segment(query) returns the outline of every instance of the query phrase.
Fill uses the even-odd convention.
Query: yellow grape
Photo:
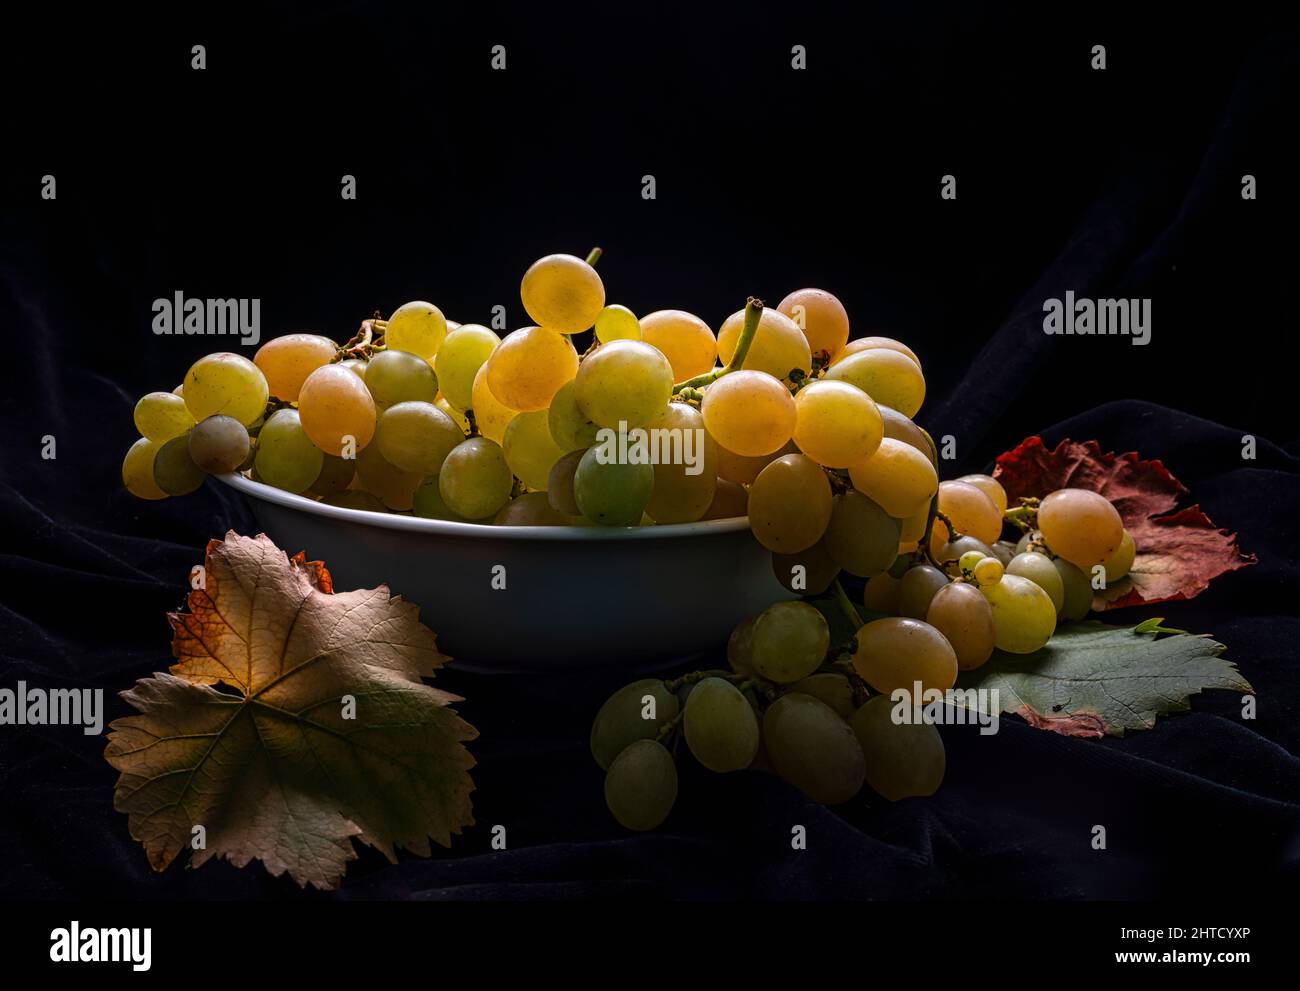
[[[706,428],[719,445],[736,454],[749,457],[763,456],[778,450],[792,438],[797,415],[794,400],[787,388],[773,376],[762,371],[742,370],[723,375],[706,388],[701,408]]]
[[[855,488],[879,504],[890,516],[901,520],[921,511],[934,496],[938,488],[938,478],[934,467],[926,456],[909,444],[886,437],[872,456],[863,462],[850,466],[850,476]]]
[[[461,326],[447,335],[434,358],[434,368],[441,393],[450,405],[462,411],[471,407],[473,385],[479,370],[500,343],[500,338],[488,328],[475,324]]]
[[[1007,569],[997,557],[983,557],[972,567],[972,575],[980,586],[995,584],[1001,579]]]
[[[361,451],[356,460],[356,474],[351,487],[376,497],[389,509],[404,511],[412,509],[414,495],[422,480],[422,476],[417,473],[404,472],[394,466],[384,458],[376,445],[370,445]]]
[[[877,692],[887,696],[898,688],[913,693],[915,682],[920,682],[922,692],[934,689],[945,691],[954,685],[958,669],[956,656],[952,647],[939,631],[926,622],[909,618],[889,617],[868,623],[859,629],[856,636],[858,647],[853,656],[853,664],[859,675]]]
[[[848,316],[841,302],[834,295],[821,289],[807,288],[790,293],[777,306],[778,311],[791,318],[804,333],[813,354],[824,353],[829,356],[837,355],[846,345],[850,331]]]
[[[970,484],[978,488],[987,495],[997,508],[999,513],[1005,513],[1008,504],[1006,492],[1001,483],[991,476],[984,474],[968,474],[957,479],[956,481]]]
[[[259,348],[253,359],[266,378],[270,395],[289,402],[296,402],[303,384],[310,373],[332,361],[338,349],[333,340],[319,335],[301,333],[285,335],[268,341]]]
[[[1060,615],[1065,605],[1065,588],[1061,573],[1049,556],[1036,552],[1026,552],[1013,557],[1005,569],[1005,573],[1029,579],[1043,589],[1052,601],[1055,612]],[[976,576],[981,585],[988,584],[980,575],[977,568]]]
[[[949,583],[948,576],[937,568],[923,563],[912,567],[903,575],[900,582],[898,611],[899,615],[914,619],[924,619],[935,594]]]
[[[718,476],[725,480],[746,485],[751,484],[764,467],[783,454],[798,452],[793,444],[789,443],[769,454],[753,457],[741,456],[718,445]]]
[[[891,338],[880,336],[870,336],[849,342],[838,352],[834,356],[831,362],[832,366],[845,359],[862,351],[874,349],[884,349],[893,350],[905,355],[910,358],[920,366],[919,358],[910,348],[898,341]]]
[[[1099,493],[1079,488],[1064,488],[1050,494],[1042,500],[1037,513],[1038,526],[1047,545],[1056,554],[1086,571],[1096,564],[1105,564],[1118,552],[1123,541],[1124,528],[1120,516],[1111,503]]]
[[[807,339],[802,331],[790,318],[776,310],[766,308],[761,311],[759,324],[742,368],[765,372],[782,381],[788,381],[793,370],[798,369],[806,376],[811,372],[811,353]],[[728,317],[720,327],[717,343],[719,355],[725,365],[732,360],[744,322],[744,310],[740,310]]]
[[[1134,562],[1136,553],[1135,542],[1129,531],[1124,530],[1120,547],[1111,558],[1107,560],[1104,567],[1106,579],[1108,585],[1120,580],[1128,575]]]
[[[641,341],[618,340],[600,346],[582,361],[574,378],[574,396],[584,416],[603,427],[619,430],[623,423],[629,428],[645,427],[662,414],[672,395],[673,373],[668,361],[658,349]]]
[[[1057,614],[1054,604],[1046,591],[1029,579],[1005,573],[1000,582],[978,589],[991,605],[995,631],[995,643],[998,649],[1011,653],[1022,654],[1034,653],[1045,645],[1054,632]]]
[[[544,491],[548,485],[548,477],[552,467],[564,453],[551,437],[546,410],[518,414],[507,426],[504,435],[502,445],[506,461],[514,475],[530,489]]]
[[[546,492],[527,492],[514,498],[496,514],[492,522],[499,526],[539,526],[572,525],[569,517],[554,510],[548,502]]]
[[[864,755],[855,735],[841,715],[821,700],[800,692],[789,692],[772,703],[763,715],[762,742],[772,767],[782,779],[796,786],[814,801],[824,805],[833,805],[847,801],[861,790],[866,771]]]
[[[805,550],[821,539],[832,516],[832,491],[825,473],[813,460],[801,454],[789,454],[775,460],[763,470],[750,488],[748,510],[751,529],[756,539],[766,548],[776,553],[791,554]]]
[[[603,344],[620,339],[641,340],[640,324],[635,314],[628,308],[619,304],[612,304],[602,309],[596,318],[594,329],[596,338]]]
[[[959,670],[972,670],[981,666],[990,658],[995,645],[995,631],[992,609],[987,600],[976,587],[966,582],[953,582],[941,587],[930,601],[925,620],[942,634],[952,647],[956,656]]]
[[[196,422],[182,396],[166,392],[151,392],[140,399],[134,409],[134,424],[143,438],[154,441],[163,442],[187,433],[194,427]]]
[[[553,439],[563,451],[581,450],[595,445],[600,426],[586,417],[578,404],[576,396],[576,379],[562,386],[554,396],[548,408],[548,424]]]
[[[957,481],[945,481],[938,486],[938,510],[951,520],[958,533],[974,537],[983,543],[991,545],[1001,536],[1003,517],[997,507],[983,491],[970,483]],[[933,527],[931,546],[934,554],[948,542],[950,536],[947,525],[940,519],[936,519]]]
[[[713,502],[717,483],[718,447],[704,429],[701,413],[691,405],[672,401],[651,426],[652,436],[669,437],[673,456],[654,466],[654,490],[644,512],[659,524],[694,522],[702,518]],[[689,464],[686,457],[687,445],[692,456]]]
[[[863,605],[867,610],[888,615],[897,615],[899,611],[899,603],[901,592],[901,579],[895,578],[886,571],[870,578],[864,587],[863,596]]]
[[[150,440],[142,437],[132,444],[123,461],[121,473],[124,485],[131,494],[139,498],[149,500],[159,500],[167,498],[167,494],[157,484],[154,478],[154,461],[157,453],[163,442]]]
[[[824,466],[832,468],[845,468],[868,458],[878,447],[883,435],[883,425],[878,408],[872,398],[848,383],[816,380],[800,390],[795,397],[797,415],[793,438],[800,450]]]
[[[185,377],[183,400],[196,422],[215,414],[231,416],[248,427],[264,415],[269,392],[265,376],[254,363],[237,354],[222,352],[208,355],[200,359],[190,368]]]
[[[928,520],[929,512],[929,505],[927,504],[919,510],[901,521],[900,542],[918,544],[921,537],[923,537]]]
[[[423,301],[413,301],[402,305],[390,316],[384,334],[384,342],[389,349],[409,352],[427,360],[435,356],[447,333],[447,323],[441,310],[433,304]]]
[[[377,417],[376,406],[369,390],[360,376],[338,364],[331,364],[317,369],[308,376],[299,393],[298,404],[302,428],[313,443],[325,453],[334,456],[355,456],[370,443],[376,429]]]
[[[476,374],[472,389],[472,410],[478,430],[485,437],[499,444],[504,440],[504,434],[509,422],[518,414],[498,401],[489,387],[487,379],[487,364],[483,364]]]
[[[871,698],[848,719],[864,755],[867,784],[889,802],[911,797],[924,797],[934,794],[942,783],[946,768],[946,752],[937,727],[925,722],[895,723],[893,717],[894,702],[881,694]]]
[[[800,595],[820,595],[825,592],[841,570],[839,565],[832,557],[823,538],[809,548],[792,554],[773,553],[772,558],[773,572],[778,581],[789,590]]]
[[[744,486],[738,483],[718,476],[713,500],[701,519],[705,520],[738,518],[748,516],[748,493]]]
[[[445,413],[453,420],[463,433],[467,435],[470,431],[470,424],[468,419],[464,412],[454,407],[439,393],[435,399],[434,405]]]
[[[521,282],[521,299],[526,312],[539,325],[563,334],[575,334],[592,327],[605,304],[605,291],[602,280],[594,268],[582,259],[566,254],[552,254],[539,259],[528,268]]]
[[[895,439],[911,445],[924,454],[937,469],[938,465],[937,452],[927,433],[909,418],[888,406],[876,403],[882,419],[884,437]]]
[[[640,320],[640,339],[658,348],[670,362],[675,382],[681,382],[705,373],[714,368],[718,350],[718,342],[708,325],[694,314],[680,310],[658,310],[647,315]]]
[[[914,416],[923,404],[926,390],[924,378],[918,364],[907,356],[890,349],[877,348],[864,350],[830,367],[825,375],[827,379],[845,381],[863,390],[877,402],[893,408],[908,417]]]
[[[547,408],[556,392],[576,375],[579,365],[578,356],[570,340],[562,334],[546,327],[528,327],[511,333],[500,344],[486,363],[488,385],[496,399],[503,405],[518,412],[529,412]]]

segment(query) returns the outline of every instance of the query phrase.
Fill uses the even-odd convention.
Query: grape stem
[[[831,586],[836,603],[852,626],[855,632],[864,625],[861,617],[856,608],[848,597],[838,577],[833,580]]]
[[[1024,531],[1028,531],[1034,528],[1036,524],[1036,507],[1027,503],[1013,509],[1009,509],[1004,512],[1004,519]]]
[[[603,253],[603,249],[598,246],[594,246],[590,251],[585,260],[588,265],[594,267],[597,263]]]
[[[673,390],[674,395],[685,389],[693,389],[707,386],[723,375],[742,368],[753,340],[756,334],[764,305],[761,299],[749,296],[744,312],[744,323],[731,360],[728,364],[674,385]]]

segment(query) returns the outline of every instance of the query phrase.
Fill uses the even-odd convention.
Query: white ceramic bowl
[[[735,623],[776,601],[794,597],[774,579],[769,554],[751,535],[746,518],[633,528],[485,526],[333,507],[231,473],[218,478],[246,496],[262,529],[281,549],[324,561],[340,590],[384,584],[421,608],[421,619],[437,633],[440,647],[464,667],[508,671],[672,660],[724,644]]]

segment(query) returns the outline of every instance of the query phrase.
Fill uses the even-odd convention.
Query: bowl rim
[[[332,506],[255,481],[235,472],[212,476],[217,480],[250,498],[330,519],[393,530],[492,540],[506,538],[551,541],[608,541],[664,539],[736,532],[749,529],[748,516],[689,523],[626,527],[578,526],[543,526],[491,525],[433,519]]]

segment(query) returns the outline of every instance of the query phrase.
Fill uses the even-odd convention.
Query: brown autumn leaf
[[[1241,554],[1235,533],[1216,527],[1197,505],[1174,511],[1179,498],[1188,491],[1160,461],[1142,460],[1135,452],[1103,454],[1096,440],[1080,443],[1066,439],[1050,451],[1036,435],[998,458],[993,474],[1002,484],[1013,507],[1021,496],[1042,497],[1061,487],[1076,487],[1100,492],[1114,504],[1135,543],[1137,554],[1129,576],[1094,595],[1093,608],[1098,611],[1192,598],[1206,589],[1212,578],[1256,563],[1254,554]]]
[[[264,535],[251,539],[231,533],[207,547],[204,582],[189,595],[189,612],[170,614],[177,664],[122,694],[140,713],[113,722],[105,757],[120,772],[114,806],[129,816],[130,834],[143,843],[153,869],[162,870],[189,847],[191,868],[222,855],[241,868],[257,858],[276,876],[286,871],[301,887],[336,888],[354,852],[353,837],[395,859],[398,846],[427,857],[430,838],[447,847],[452,835],[471,823],[472,759],[463,744],[478,734],[448,706],[460,699],[423,683],[449,658],[439,652],[434,634],[419,621],[417,606],[390,596],[387,587],[334,594],[328,570],[300,554],[291,559]]]

